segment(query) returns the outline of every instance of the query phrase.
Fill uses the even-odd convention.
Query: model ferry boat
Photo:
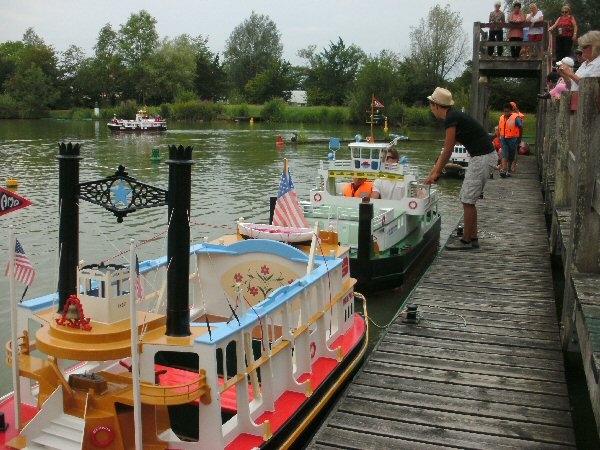
[[[159,117],[150,117],[145,109],[142,109],[137,112],[134,120],[130,120],[118,118],[115,116],[107,125],[110,130],[114,132],[135,132],[139,133],[152,132],[159,132],[168,130],[166,120]]]
[[[461,144],[455,144],[451,156],[448,162],[442,170],[442,175],[455,175],[461,178],[463,178],[468,167],[471,157],[466,148]]]
[[[438,246],[441,220],[438,210],[438,192],[435,188],[418,183],[418,168],[411,165],[403,157],[398,163],[388,164],[386,158],[389,150],[396,147],[397,139],[387,143],[357,142],[350,143],[348,157],[340,158],[339,152],[330,152],[328,160],[320,163],[316,186],[310,192],[310,202],[301,202],[305,217],[311,226],[318,221],[327,230],[336,232],[341,245],[350,247],[349,259],[351,275],[358,280],[359,290],[372,290],[399,286],[414,272],[418,265],[425,262]],[[394,199],[376,199],[348,197],[343,196],[343,188],[352,178],[379,179],[395,182]]]
[[[63,227],[77,217],[78,191],[91,192],[91,183],[78,184],[79,150],[61,148],[61,178],[60,195],[62,202],[60,225],[61,262],[57,308],[55,294],[18,303],[13,340],[7,345],[8,363],[13,370],[14,392],[0,400],[0,408],[8,425],[0,434],[0,443],[8,448],[110,449],[230,449],[285,448],[291,446],[358,366],[366,349],[366,321],[354,311],[354,283],[346,264],[349,248],[325,245],[324,255],[308,254],[286,244],[262,239],[244,240],[239,236],[226,236],[214,242],[189,246],[189,210],[191,191],[191,148],[170,146],[169,189],[179,194],[171,197],[158,190],[151,194],[169,199],[168,256],[143,262],[135,271],[134,244],[130,244],[130,265],[78,265],[77,233],[62,233]],[[139,183],[122,171],[97,183],[98,188],[127,184],[134,192]],[[103,205],[121,217],[136,205],[115,212],[113,205]]]

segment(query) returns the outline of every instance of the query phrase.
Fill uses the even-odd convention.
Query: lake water
[[[10,340],[9,287],[8,278],[3,276],[8,258],[8,225],[14,225],[17,236],[37,271],[36,281],[26,294],[27,299],[50,293],[57,284],[58,200],[58,142],[81,143],[80,181],[91,181],[112,175],[122,163],[132,178],[164,189],[168,189],[167,145],[193,146],[192,193],[192,240],[199,243],[204,237],[212,239],[235,230],[235,221],[240,217],[257,222],[268,221],[269,197],[277,193],[284,158],[288,158],[297,194],[302,199],[307,198],[310,189],[316,182],[316,171],[319,161],[327,158],[327,144],[286,145],[281,151],[275,144],[278,135],[287,140],[300,127],[263,124],[171,124],[168,132],[154,135],[110,134],[104,122],[43,120],[31,121],[0,120],[0,184],[13,177],[20,182],[16,193],[32,201],[33,205],[0,217],[0,301],[5,313],[0,315],[0,344]],[[111,213],[98,206],[82,201],[80,205],[80,258],[91,264],[106,260],[128,264],[127,255],[115,258],[118,253],[127,249],[131,238],[142,241],[167,231],[167,207],[139,211],[127,216],[120,225]],[[399,143],[399,154],[407,156],[410,162],[419,166],[423,177],[428,173],[441,149],[443,131],[439,129],[409,132],[409,136],[419,140]],[[441,241],[445,241],[463,213],[457,198],[460,180],[444,179],[440,181],[442,225]],[[401,304],[406,292],[400,289],[369,296],[369,314],[375,323],[386,324]],[[358,132],[365,136],[369,130],[341,127],[304,127],[308,138],[327,139],[332,136],[349,139]],[[140,260],[151,259],[166,254],[166,239],[159,238],[139,249]],[[0,395],[9,392],[11,384],[10,372],[3,362],[0,366]],[[150,159],[153,146],[161,148],[162,162],[153,164]],[[382,332],[374,325],[370,338],[373,344]],[[24,286],[17,284],[18,297],[23,291]]]

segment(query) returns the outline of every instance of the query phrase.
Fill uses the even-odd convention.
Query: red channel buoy
[[[280,149],[284,146],[284,142],[283,141],[282,136],[278,136],[276,144],[279,150]]]

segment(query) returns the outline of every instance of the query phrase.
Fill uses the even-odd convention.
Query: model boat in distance
[[[460,177],[458,178],[463,178],[468,167],[469,162],[471,157],[466,148],[461,144],[455,144],[451,156],[449,160],[442,170],[442,175],[452,175]]]
[[[134,120],[131,120],[114,117],[107,125],[112,132],[132,132],[136,133],[157,132],[167,131],[167,125],[166,120],[159,117],[149,116],[145,108],[137,112]]]

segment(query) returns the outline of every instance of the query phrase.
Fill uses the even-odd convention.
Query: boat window
[[[379,161],[375,160],[373,160],[371,164],[372,169],[374,170],[378,170],[379,168]]]
[[[356,169],[360,169],[361,167],[360,161],[359,159],[355,159],[354,164],[354,165]]]

